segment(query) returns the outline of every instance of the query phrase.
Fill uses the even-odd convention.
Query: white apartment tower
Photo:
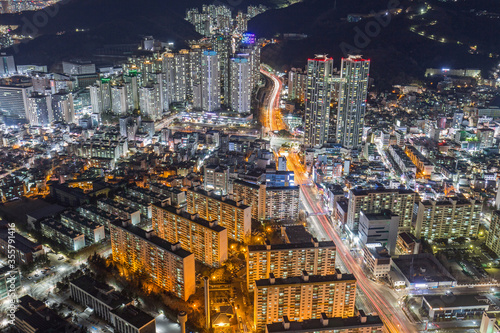
[[[347,58],[343,58],[341,66],[341,79],[339,95],[337,123],[336,137],[336,141],[346,148],[355,149],[361,147],[365,112],[369,75],[370,60],[361,59],[361,56],[350,56]]]
[[[309,59],[307,69],[306,97],[305,102],[305,130],[304,141],[305,145],[310,147],[321,146],[328,141],[328,135],[330,119],[331,82],[333,68],[333,59],[329,58],[325,55],[318,55],[313,59]]]
[[[220,109],[220,88],[218,54],[214,51],[204,51],[201,57],[201,87],[194,89],[195,100],[201,101],[201,105],[195,105],[202,108],[203,111],[210,112]],[[201,96],[196,96],[197,94],[201,94]]]
[[[251,101],[251,73],[250,62],[245,58],[237,57],[239,58],[232,58],[230,64],[230,106],[233,111],[240,113],[250,113]]]

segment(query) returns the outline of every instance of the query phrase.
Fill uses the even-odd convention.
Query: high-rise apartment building
[[[198,213],[201,218],[208,220],[217,220],[221,226],[227,229],[227,236],[231,239],[241,242],[245,242],[250,235],[251,231],[251,207],[243,204],[242,201],[235,201],[230,199],[226,196],[219,196],[214,194],[210,191],[203,190],[198,187],[188,188],[186,193],[187,207],[187,211],[192,214]]]
[[[27,119],[28,105],[28,98],[31,94],[33,92],[33,88],[31,84],[26,84],[24,85],[18,85],[8,86],[4,85],[0,86],[0,113],[6,116],[16,119]]]
[[[233,195],[235,200],[242,200],[244,204],[245,204],[251,207],[251,214],[252,218],[260,220],[265,219],[266,213],[265,214],[266,184],[256,184],[248,182],[241,180],[235,180],[233,183]]]
[[[356,149],[360,147],[362,143],[362,138],[367,95],[370,61],[361,58],[361,56],[350,56],[347,58],[343,58],[341,66],[341,79],[338,103],[337,128],[336,133],[336,142],[349,149]]]
[[[237,51],[238,57],[247,58],[249,62],[250,66],[250,90],[252,91],[259,82],[260,72],[260,67],[261,63],[260,58],[261,52],[259,43],[252,42],[249,40],[255,40],[255,36],[251,34],[246,34],[250,37],[244,37],[242,43]],[[245,39],[247,40],[245,43]]]
[[[220,79],[221,95],[223,100],[223,104],[229,105],[231,92],[230,87],[230,72],[229,63],[230,55],[233,53],[231,49],[231,39],[232,39],[230,35],[216,35],[212,37],[212,46],[214,51],[218,54],[219,58],[219,69]]]
[[[492,212],[490,227],[486,243],[487,246],[498,255],[500,255],[500,210],[499,210]]]
[[[127,221],[117,221],[110,224],[111,245],[112,249],[113,260],[123,265],[133,272],[147,273],[154,283],[154,284],[166,291],[171,292],[181,299],[186,300],[195,292],[195,259],[193,254],[181,248],[180,243],[171,243],[156,236],[152,230],[148,231],[132,225]]]
[[[363,190],[354,189],[349,192],[349,198],[347,218],[347,226],[351,232],[357,233],[359,224],[360,212],[371,213],[379,213],[385,210],[391,210],[392,213],[399,216],[399,224],[398,228],[399,232],[410,231],[412,226],[412,221],[414,204],[417,199],[417,195],[414,191],[403,189],[392,189],[379,188]]]
[[[240,113],[250,113],[251,103],[251,77],[252,73],[249,61],[246,58],[238,57],[236,58],[232,58],[230,62],[230,101],[229,105],[232,111]]]
[[[56,121],[68,123],[74,123],[75,121],[74,99],[72,93],[58,92],[60,93],[53,94],[51,100],[52,104],[53,120]]]
[[[288,74],[288,96],[291,101],[297,99],[301,101],[305,100],[305,95],[307,79],[307,74],[300,68],[292,68]]]
[[[438,201],[432,200],[428,200],[420,202],[418,208],[415,230],[415,235],[417,238],[434,239],[452,239],[462,237],[477,237],[480,221],[480,216],[482,209],[482,203],[475,200],[470,200],[463,198],[453,197]]]
[[[3,54],[0,54],[0,75],[11,75],[16,73],[16,68],[14,58],[12,55],[6,55],[5,53],[1,53]]]
[[[305,123],[304,144],[311,147],[320,146],[327,142],[330,122],[330,111],[331,91],[331,79],[333,71],[333,59],[323,55],[318,55],[313,59],[309,59],[307,67],[307,77],[305,103]]]
[[[320,318],[323,312],[329,317],[340,317],[345,318],[354,316],[356,287],[356,280],[353,274],[341,274],[338,270],[335,274],[322,276],[318,275],[310,275],[304,271],[301,276],[285,278],[276,278],[271,274],[269,279],[263,279],[255,281],[254,302],[254,321],[257,332],[264,332],[267,324],[280,321],[285,316],[294,321],[300,321]]]
[[[211,112],[220,109],[221,100],[220,96],[219,63],[217,52],[205,50],[201,56],[201,68],[200,72],[201,78],[201,85],[193,88],[194,102],[194,107],[201,109],[207,112]]]
[[[298,218],[299,208],[299,204],[300,186],[292,186],[274,187],[266,186],[265,209],[265,218],[269,219],[284,220],[290,220],[294,221]]]
[[[158,120],[162,117],[163,111],[161,103],[161,96],[160,88],[159,84],[153,84],[146,86],[139,88],[139,102],[141,113],[141,115],[154,121]]]
[[[167,53],[163,55],[163,62],[162,69],[165,75],[165,87],[167,94],[169,97],[169,102],[184,102],[187,97],[188,80],[189,58],[189,50],[182,49],[177,53]]]
[[[112,110],[114,114],[119,115],[124,115],[128,112],[127,97],[127,91],[126,86],[116,85],[118,86],[112,86],[111,88]]]
[[[193,253],[196,260],[206,265],[214,267],[219,267],[228,257],[227,251],[228,245],[227,231],[225,227],[220,226],[216,220],[210,221],[201,218],[196,214],[190,214],[180,209],[167,204],[159,205],[155,203],[152,207],[152,223],[153,229],[159,237],[173,243],[179,242],[182,248]]]
[[[111,88],[109,79],[102,79],[94,84],[95,85],[90,86],[90,96],[93,113],[97,113],[100,114],[104,112],[110,111],[112,108],[111,99],[112,101],[111,94]]]
[[[298,218],[299,208],[299,204],[300,186],[286,186],[274,187],[263,184],[255,184],[236,179],[233,184],[233,195],[236,200],[242,200],[243,203],[251,207],[252,218],[262,220],[274,218],[281,220],[294,220]]]
[[[313,275],[327,275],[336,274],[335,269],[335,264],[336,248],[333,241],[324,241],[320,242],[316,239],[312,238],[309,242],[277,244],[271,244],[267,241],[265,245],[249,245],[246,255],[247,279],[247,288],[253,289],[255,280],[268,279],[272,273],[276,278],[286,278],[294,276],[299,276],[304,270]]]
[[[52,122],[53,118],[51,103],[51,99],[49,95],[34,95],[28,98],[28,103],[27,118],[31,126],[44,126],[49,124]]]

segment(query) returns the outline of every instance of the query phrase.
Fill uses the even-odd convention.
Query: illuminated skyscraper
[[[329,125],[330,121],[331,77],[333,70],[333,59],[323,55],[317,55],[316,58],[308,60],[307,75],[305,109],[305,128],[304,141],[305,145],[311,147],[320,146],[327,142],[328,138]]]
[[[204,111],[211,112],[220,109],[220,88],[218,54],[214,51],[204,51],[201,57],[201,86],[194,88],[194,105],[196,108],[200,108]]]
[[[225,105],[229,105],[229,101],[231,92],[229,85],[230,85],[229,72],[229,59],[231,52],[231,35],[216,35],[212,41],[213,48],[217,53],[219,57],[219,71],[220,77],[221,95],[223,99]]]
[[[251,68],[248,59],[239,57],[237,58],[232,58],[230,62],[230,104],[231,110],[241,113],[250,113],[251,95]]]
[[[60,92],[52,95],[52,101],[53,121],[63,121],[67,123],[75,123],[75,115],[73,94],[71,93]]]
[[[44,95],[34,95],[28,98],[28,108],[27,117],[31,126],[42,126],[50,124],[53,118],[52,113],[51,103],[50,96]]]
[[[142,115],[150,119],[155,121],[161,118],[162,114],[161,102],[160,93],[160,89],[159,84],[152,84],[145,87],[139,87],[139,95],[141,114]]]
[[[360,147],[362,139],[366,102],[369,74],[370,60],[363,59],[359,56],[350,56],[347,58],[343,58],[341,68],[341,82],[340,86],[338,110],[337,122],[336,141],[347,148],[356,149]]]

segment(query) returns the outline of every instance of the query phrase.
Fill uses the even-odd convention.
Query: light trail
[[[399,333],[400,332],[414,332],[415,330],[402,312],[397,314],[396,307],[391,306],[375,289],[371,287],[366,276],[348,250],[326,217],[321,215],[317,215],[310,218],[317,220],[328,237],[336,243],[337,252],[347,268],[356,278],[358,286],[372,304],[377,311],[377,313],[382,319],[387,329],[391,332]],[[314,201],[308,192],[312,190],[310,186],[302,186],[302,192],[310,209],[315,213],[322,212],[319,203]]]
[[[281,80],[275,75],[261,68],[260,72],[265,76],[270,79],[273,84],[273,86],[270,97],[268,97],[267,110],[266,114],[264,118],[263,125],[271,132],[287,129],[282,120],[281,113],[279,110],[279,105],[282,88],[283,84]]]

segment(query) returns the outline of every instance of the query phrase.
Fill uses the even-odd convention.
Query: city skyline
[[[490,2],[405,0],[394,3],[316,0],[265,0],[231,3],[175,2],[117,0],[25,1],[1,2],[0,8],[0,132],[0,328],[1,332],[236,333],[304,332],[373,333],[439,332],[490,333],[500,331],[500,60],[495,32],[500,31],[498,10]]]

